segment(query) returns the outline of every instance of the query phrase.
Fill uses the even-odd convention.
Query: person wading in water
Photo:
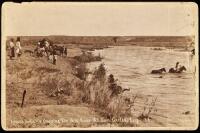
[[[175,67],[175,71],[178,71],[179,69],[179,62],[177,62]]]

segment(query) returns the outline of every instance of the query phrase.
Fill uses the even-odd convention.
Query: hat
[[[17,37],[17,41],[20,41],[20,37]]]

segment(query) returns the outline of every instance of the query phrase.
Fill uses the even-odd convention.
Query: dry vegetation
[[[138,98],[137,94],[130,97],[123,95],[123,91],[122,87],[118,85],[112,86],[107,76],[106,75],[106,70],[103,63],[99,65],[98,69],[94,70],[92,79],[89,81],[85,81],[83,86],[82,87],[82,102],[85,102],[93,106],[97,110],[100,115],[109,120],[110,123],[113,123],[118,125],[119,126],[138,126],[137,123],[130,121],[122,121],[124,120],[128,120],[129,118],[133,118],[133,114],[132,109],[133,110],[135,105],[134,104],[137,98]],[[155,98],[149,103],[145,102],[144,105],[143,110],[140,114],[136,119],[143,121],[149,119],[151,119],[151,114],[156,111],[155,107],[157,98]]]
[[[14,126],[10,124],[10,119],[18,119],[41,118],[39,119],[63,118],[66,114],[59,115],[60,112],[64,112],[64,110],[72,110],[72,105],[78,108],[68,116],[75,117],[82,116],[79,110],[83,109],[82,106],[89,107],[84,112],[89,118],[91,111],[95,117],[101,117],[110,123],[119,126],[140,126],[136,123],[129,121],[122,121],[122,119],[134,118],[142,121],[151,118],[150,115],[157,110],[155,108],[157,98],[153,100],[150,104],[144,104],[143,111],[137,117],[133,117],[134,112],[135,102],[138,98],[138,94],[128,97],[124,95],[125,89],[116,83],[114,86],[111,85],[106,74],[106,70],[103,63],[97,69],[92,72],[89,72],[85,64],[93,61],[99,61],[103,58],[99,56],[94,56],[90,53],[84,52],[78,56],[64,58],[59,56],[58,64],[55,66],[48,62],[46,58],[37,58],[25,53],[18,59],[12,61],[7,59],[6,68],[6,95],[7,117],[7,126],[10,127],[77,127],[99,126],[102,124],[90,123],[85,125],[84,123],[62,124],[46,125],[38,124],[19,124]],[[25,99],[25,104],[23,109],[21,109],[21,104],[22,94],[24,90],[28,90]],[[56,110],[62,106],[60,105],[67,105],[66,108],[59,112]],[[86,80],[88,74],[92,74],[92,80]],[[51,109],[51,114],[47,111]],[[106,122],[103,126],[108,126]],[[49,104],[52,106],[48,108]],[[29,113],[27,111],[31,109]]]
[[[12,60],[14,61],[8,60],[7,63],[6,99],[7,113],[7,121],[8,127],[43,127],[47,126],[53,127],[57,126],[58,127],[73,127],[75,123],[69,124],[63,124],[59,125],[58,123],[53,125],[28,124],[11,125],[9,121],[15,119],[29,120],[30,118],[35,119],[52,119],[55,114],[60,114],[57,111],[57,106],[64,105],[68,105],[67,107],[70,111],[70,106],[76,106],[81,109],[80,105],[85,104],[88,108],[93,110],[95,117],[101,117],[109,122],[108,123],[120,126],[137,126],[136,123],[124,121],[121,120],[123,119],[132,117],[132,113],[131,111],[134,106],[134,102],[138,96],[133,96],[133,98],[128,98],[123,95],[122,87],[118,85],[111,88],[108,79],[106,75],[106,70],[103,63],[94,71],[89,73],[87,68],[85,66],[86,60],[80,60],[76,57],[66,59],[60,57],[60,65],[56,66],[52,65],[44,58],[36,58],[29,55],[24,54],[20,59]],[[24,108],[21,108],[22,95],[24,90],[28,91],[25,98]],[[95,125],[90,123],[85,125],[84,123],[77,123],[76,126],[84,127]],[[49,105],[53,105],[49,109],[51,110],[52,116],[47,115],[47,110]],[[87,74],[92,74],[92,80],[88,81],[86,80]],[[72,112],[71,117],[81,114],[78,111]],[[71,69],[75,66],[79,66],[79,69]],[[27,109],[32,108],[32,110],[28,114]],[[147,117],[147,115],[143,116],[147,119],[150,114],[149,112]],[[86,114],[89,115],[91,111],[86,112]],[[97,126],[102,125],[102,123],[98,123]],[[68,72],[65,70],[67,65]],[[108,126],[106,122],[103,125]],[[55,109],[51,108],[55,105]],[[138,118],[142,120],[140,116]]]

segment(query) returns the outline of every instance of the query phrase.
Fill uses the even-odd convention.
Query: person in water
[[[180,70],[179,69],[179,62],[177,62],[175,68],[176,71]]]
[[[111,82],[111,84],[115,82],[115,80],[113,74],[110,74],[108,80],[110,84]]]

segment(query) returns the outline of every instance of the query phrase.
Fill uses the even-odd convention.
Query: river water
[[[125,88],[130,88],[130,91],[126,95],[132,94],[136,94],[140,95],[144,97],[157,97],[156,107],[158,112],[152,114],[153,118],[151,122],[147,122],[142,124],[144,126],[160,126],[177,127],[194,126],[196,121],[195,119],[196,95],[194,84],[194,77],[193,68],[191,60],[191,53],[174,50],[167,49],[159,50],[154,50],[150,47],[128,46],[116,46],[101,50],[95,50],[93,53],[96,55],[100,54],[104,59],[100,62],[93,62],[88,64],[89,69],[93,69],[103,62],[107,70],[107,75],[112,74],[118,79],[118,83]],[[177,61],[182,65],[186,67],[187,71],[180,74],[171,74],[167,73],[160,75],[150,74],[151,70],[156,69],[164,68],[168,71],[170,67],[174,67]],[[138,107],[138,110],[142,111],[144,109]],[[140,101],[140,105],[146,100]],[[189,112],[188,114],[184,114],[184,112]]]

